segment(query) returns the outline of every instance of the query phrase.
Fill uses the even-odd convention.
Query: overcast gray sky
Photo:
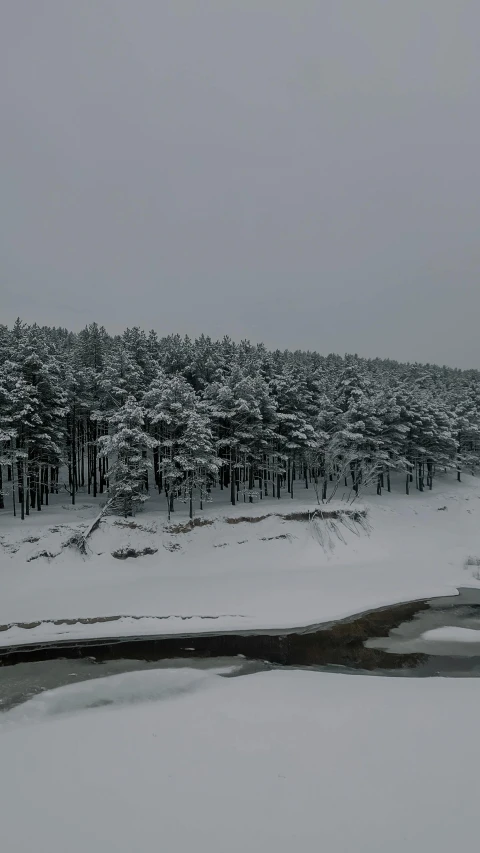
[[[476,0],[0,0],[0,205],[0,322],[11,324],[18,314],[26,321],[79,329],[94,319],[114,332],[133,325],[169,332],[264,340],[268,347],[313,349],[480,367],[480,209],[480,3]]]

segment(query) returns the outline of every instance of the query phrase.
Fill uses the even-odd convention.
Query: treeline
[[[129,515],[154,487],[165,496],[169,514],[179,499],[202,506],[214,485],[228,491],[230,502],[293,494],[299,484],[315,489],[319,501],[329,499],[346,485],[354,497],[364,485],[375,483],[378,491],[391,488],[390,473],[396,471],[404,474],[405,490],[431,488],[438,469],[475,470],[480,457],[480,373],[435,366],[298,351],[268,351],[263,345],[235,344],[226,336],[219,342],[203,336],[194,341],[175,335],[162,338],[133,327],[120,336],[109,336],[103,327],[92,324],[76,335],[64,329],[28,326],[18,320],[11,329],[0,325],[0,506],[23,516],[48,504],[49,494],[66,488],[73,503],[80,488],[95,496],[106,493],[113,509]],[[69,474],[62,483],[58,472],[65,467]]]

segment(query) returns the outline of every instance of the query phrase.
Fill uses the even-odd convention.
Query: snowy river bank
[[[368,612],[336,623],[310,626],[298,630],[189,635],[94,637],[0,648],[0,709],[7,710],[47,690],[129,672],[160,668],[189,668],[199,670],[228,667],[238,676],[275,668],[307,668],[327,671],[419,677],[480,676],[480,589],[466,588],[455,596],[400,604]]]

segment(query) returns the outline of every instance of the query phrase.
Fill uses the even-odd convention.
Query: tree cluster
[[[378,493],[391,487],[391,471],[403,473],[405,490],[432,488],[436,472],[450,468],[475,470],[480,458],[480,373],[443,367],[300,351],[269,351],[262,345],[201,337],[194,341],[174,334],[161,339],[136,327],[114,337],[94,323],[76,335],[64,329],[24,325],[19,319],[11,329],[0,325],[0,509],[9,507],[22,517],[49,504],[49,495],[65,488],[74,504],[79,488],[95,496],[106,493],[114,511],[130,515],[154,487],[164,495],[169,516],[179,499],[189,503],[191,517],[197,502],[201,508],[215,486],[227,491],[230,502],[293,495],[299,485],[315,489],[319,501],[327,501],[345,485],[354,498],[365,485],[375,483]]]

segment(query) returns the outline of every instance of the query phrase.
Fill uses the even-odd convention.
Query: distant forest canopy
[[[228,336],[217,342],[203,335],[193,341],[175,334],[163,338],[135,327],[113,337],[94,322],[77,334],[61,328],[30,326],[17,320],[12,329],[0,324],[0,506],[23,516],[48,504],[48,495],[66,489],[73,504],[79,488],[95,496],[104,493],[112,510],[129,516],[153,488],[164,494],[169,515],[178,499],[202,507],[214,487],[225,489],[231,502],[292,495],[301,487],[314,488],[319,502],[331,499],[345,485],[354,498],[365,485],[375,483],[378,493],[391,488],[390,471],[402,472],[405,490],[432,488],[437,470],[475,471],[480,455],[480,372],[436,366],[300,351],[268,351],[262,344],[234,343]]]

